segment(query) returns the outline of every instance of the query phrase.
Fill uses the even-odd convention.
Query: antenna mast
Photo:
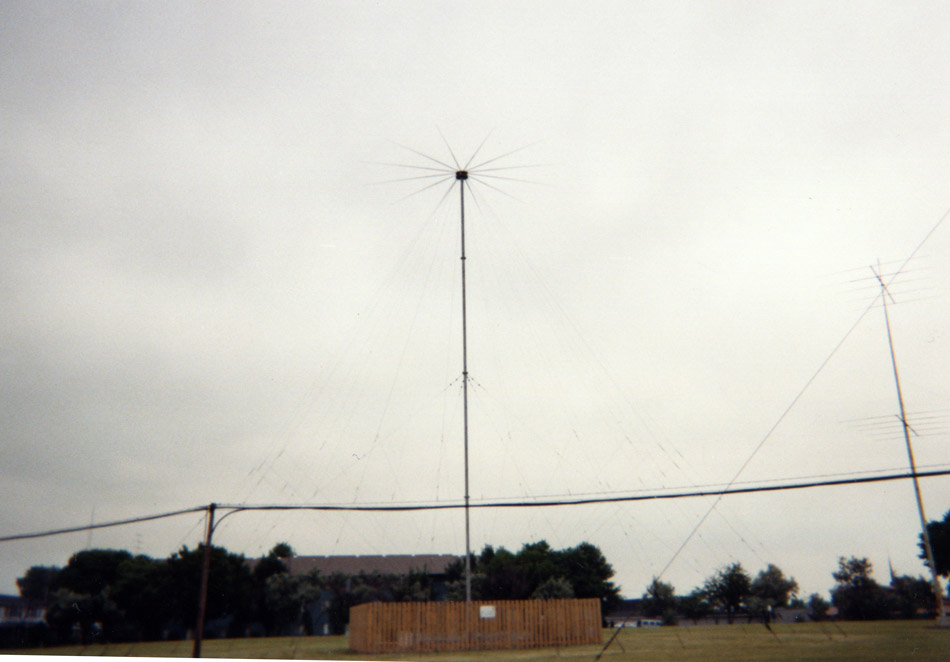
[[[461,262],[462,312],[463,385],[463,427],[464,449],[464,485],[465,541],[466,545],[465,558],[465,576],[466,602],[471,602],[471,566],[469,488],[468,414],[468,381],[467,356],[466,282],[465,226],[464,203],[464,190],[468,175],[467,170],[459,170],[454,174],[460,185]]]
[[[927,528],[926,519],[912,446],[909,433],[910,426],[907,420],[896,360],[887,304],[887,299],[892,297],[883,280],[876,270],[871,267],[881,286],[881,294],[893,372],[897,393],[900,412],[900,417],[914,485],[916,499],[922,532],[923,545],[927,563],[931,572],[933,589],[935,594],[938,623],[943,624],[946,620],[946,614],[944,609],[942,591],[937,574],[930,537]]]

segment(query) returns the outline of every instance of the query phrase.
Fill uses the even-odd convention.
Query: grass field
[[[911,621],[776,624],[771,632],[761,625],[678,627],[624,630],[604,654],[603,660],[617,660],[697,662],[713,660],[730,661],[945,661],[950,660],[950,631],[933,628],[931,622]],[[349,652],[346,637],[294,637],[220,640],[205,641],[202,654],[207,657],[275,659],[379,660],[420,660],[465,662],[515,660],[538,662],[573,660],[593,660],[602,646],[471,652],[388,655],[361,655]],[[191,641],[132,644],[93,645],[11,651],[3,652],[19,654],[160,657],[189,657],[192,649]],[[605,643],[613,632],[604,630]]]

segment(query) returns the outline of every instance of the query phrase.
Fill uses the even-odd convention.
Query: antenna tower
[[[470,533],[470,513],[468,429],[468,390],[466,284],[465,220],[464,207],[464,196],[465,184],[468,178],[468,170],[461,169],[456,171],[455,178],[459,182],[460,200],[461,271],[462,309],[463,389],[463,428],[464,450],[464,496],[465,528],[465,580],[466,602],[471,602],[471,556]]]
[[[946,625],[947,618],[943,603],[943,596],[936,569],[931,542],[927,527],[926,520],[915,460],[909,433],[910,426],[907,420],[900,382],[888,312],[887,299],[893,299],[878,271],[871,267],[881,287],[881,294],[892,366],[897,394],[903,433],[909,460],[922,532],[922,540],[928,566],[931,572],[932,584],[936,600],[936,610],[938,623]]]

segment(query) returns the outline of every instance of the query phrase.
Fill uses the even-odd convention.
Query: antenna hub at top
[[[455,174],[457,180],[465,180],[468,178],[468,174],[467,170],[458,170]]]

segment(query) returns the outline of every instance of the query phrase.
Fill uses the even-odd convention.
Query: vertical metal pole
[[[909,425],[907,421],[896,361],[887,305],[886,301],[889,295],[882,281],[882,297],[886,326],[893,371],[898,398],[904,437],[910,465],[922,531],[922,535],[927,563],[931,572],[933,589],[935,593],[938,622],[945,620],[945,612],[943,604],[942,592],[937,573],[925,516],[924,509],[909,432]]]
[[[468,396],[467,342],[466,291],[466,269],[464,203],[464,187],[469,174],[464,170],[460,170],[455,173],[460,186],[461,257],[462,295],[462,333],[463,355],[463,408],[464,472],[465,540],[466,545],[465,558],[465,572],[466,602],[471,602],[471,558],[470,535],[470,514],[468,428]]]
[[[201,657],[201,649],[203,637],[203,631],[207,606],[207,598],[210,568],[211,550],[211,542],[214,525],[214,516],[216,505],[212,502],[208,508],[206,536],[203,551],[201,577],[200,581],[199,602],[192,657],[197,658]]]

